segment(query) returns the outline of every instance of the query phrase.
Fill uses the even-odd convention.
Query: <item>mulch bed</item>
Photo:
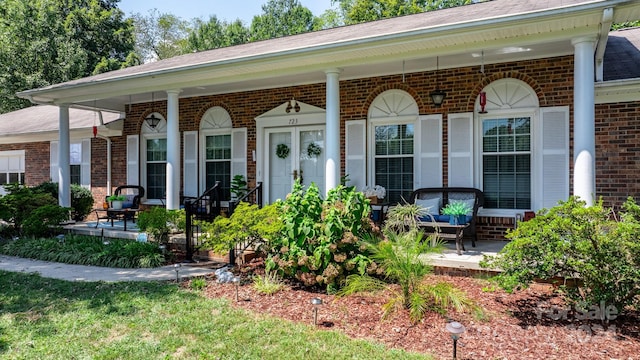
[[[434,313],[427,315],[423,321],[416,325],[412,325],[406,312],[400,312],[388,319],[381,321],[382,307],[389,294],[382,293],[374,296],[350,296],[340,298],[293,285],[274,296],[262,295],[254,291],[249,280],[244,280],[239,288],[239,301],[236,302],[235,284],[218,284],[213,277],[209,278],[203,293],[210,298],[228,298],[234,306],[260,314],[266,314],[292,321],[313,324],[313,318],[310,302],[312,298],[320,297],[323,301],[318,313],[318,329],[340,331],[353,338],[364,338],[382,343],[389,347],[434,355],[437,359],[451,359],[453,343],[445,328],[448,319],[458,321],[466,327],[466,331],[458,342],[458,359],[640,359],[640,317],[637,311],[630,311],[608,322],[597,320],[579,320],[581,314],[574,311],[563,312],[567,307],[549,284],[535,284],[528,289],[509,294],[482,280],[470,278],[433,275],[427,281],[448,281],[462,289],[486,311],[487,319],[479,320],[468,314],[449,314],[450,319]]]

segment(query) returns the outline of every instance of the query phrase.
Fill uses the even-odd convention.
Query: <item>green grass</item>
[[[32,274],[0,272],[0,358],[5,359],[425,359],[422,355],[387,349],[379,344],[350,339],[338,332],[318,330],[308,325],[293,323],[232,308],[226,300],[205,298],[197,293],[182,289],[175,284],[152,282],[102,283],[69,282],[45,278]]]

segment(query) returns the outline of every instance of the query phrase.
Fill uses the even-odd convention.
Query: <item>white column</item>
[[[339,185],[341,169],[340,150],[340,94],[339,79],[340,69],[331,69],[326,71],[326,119],[325,148],[325,193]]]
[[[179,209],[180,205],[180,172],[181,168],[180,157],[180,143],[179,120],[179,100],[178,96],[181,90],[167,90],[168,97],[167,102],[167,152],[166,175],[166,208],[172,210]]]
[[[63,104],[59,106],[59,138],[58,161],[58,197],[59,205],[65,207],[71,207],[70,180],[70,157],[69,106],[68,104]]]
[[[594,64],[595,38],[575,38],[572,42],[575,48],[574,59],[574,175],[573,191],[575,196],[586,202],[587,206],[593,206],[595,195],[595,127]]]

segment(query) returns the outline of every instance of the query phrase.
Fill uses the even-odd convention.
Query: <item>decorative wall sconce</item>
[[[290,113],[292,109],[297,113],[300,112],[301,108],[300,106],[295,99],[296,98],[292,98],[292,100],[288,100],[288,104],[285,110],[288,113]],[[292,101],[294,102],[294,105],[292,105]]]
[[[440,107],[442,104],[446,96],[446,94],[443,90],[439,89],[439,73],[438,75],[439,67],[439,57],[437,57],[436,74],[436,88],[432,93],[431,91],[430,96],[432,100],[435,107]]]
[[[154,92],[152,92],[152,111],[151,115],[146,118],[145,119],[145,120],[149,126],[153,129],[155,129],[160,122],[161,119],[155,116],[155,112],[153,112],[154,100]]]

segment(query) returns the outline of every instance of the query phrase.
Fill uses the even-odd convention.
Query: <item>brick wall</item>
[[[438,70],[439,87],[447,92],[447,96],[441,108],[433,108],[429,94],[436,87],[436,75],[435,71],[406,74],[399,74],[362,79],[340,81],[341,103],[340,115],[342,123],[341,130],[342,167],[344,170],[344,125],[346,121],[366,119],[369,107],[377,95],[387,90],[400,89],[412,94],[418,105],[420,114],[443,113],[443,184],[447,184],[448,169],[447,158],[448,139],[446,118],[449,113],[471,112],[479,91],[492,81],[503,78],[517,78],[530,85],[537,93],[541,106],[569,106],[573,118],[573,56],[566,56],[548,59],[534,60],[515,63],[491,64],[485,65],[485,78],[481,79],[478,66],[453,69]],[[634,178],[637,173],[640,147],[636,145],[640,132],[640,107],[638,103],[596,105],[596,168],[597,194],[603,196],[607,205],[619,204],[629,195],[634,196],[640,189],[640,183]],[[211,107],[220,106],[227,110],[231,117],[234,128],[244,127],[248,129],[247,163],[248,179],[251,186],[255,185],[256,165],[250,154],[256,147],[255,118],[294,97],[298,100],[322,108],[326,108],[324,83],[180,99],[180,132],[198,130],[200,117]],[[157,101],[153,103],[132,104],[128,109],[122,137],[112,138],[112,182],[114,186],[126,183],[126,135],[139,134],[143,119],[152,112],[156,111],[166,116],[166,101]],[[48,180],[49,143],[8,145],[0,145],[0,150],[26,149],[27,183],[33,185]],[[96,138],[92,143],[92,183],[96,200],[101,202],[106,192],[106,157],[99,156],[106,153],[106,141]],[[480,239],[501,239],[506,229],[513,227],[513,218],[482,218],[477,222]],[[573,120],[571,121],[571,146],[573,143]]]
[[[596,117],[596,192],[598,196],[602,196],[605,206],[618,208],[630,196],[634,197],[638,202],[640,193],[640,183],[637,178],[640,173],[640,104],[635,102],[596,105],[595,111]]]
[[[50,147],[49,142],[34,142],[32,143],[4,144],[0,144],[0,151],[6,151],[25,150],[25,184],[29,186],[34,186],[50,180]]]

